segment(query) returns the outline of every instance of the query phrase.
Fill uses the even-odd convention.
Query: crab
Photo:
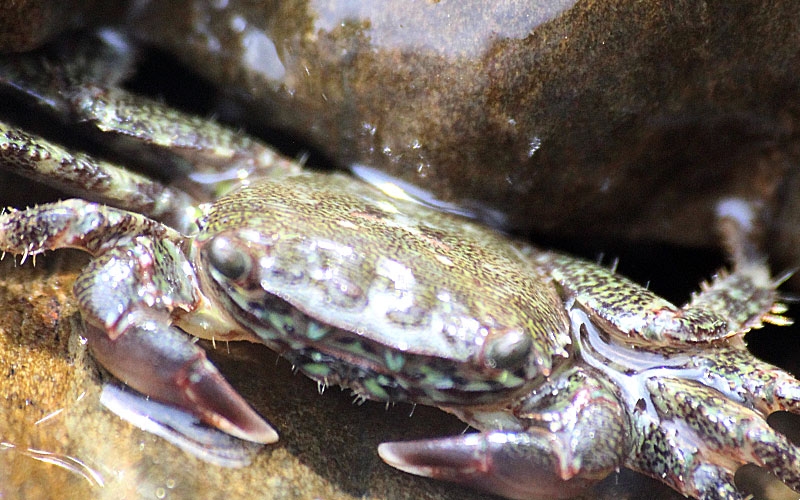
[[[539,249],[452,214],[442,213],[413,201],[395,184],[380,190],[340,174],[305,171],[258,141],[207,120],[187,115],[119,89],[109,75],[121,76],[109,62],[123,60],[129,50],[109,33],[100,51],[94,42],[57,55],[13,58],[0,65],[0,79],[41,106],[116,138],[124,150],[146,151],[183,169],[168,184],[83,153],[75,153],[15,125],[0,124],[0,165],[80,197],[21,210],[8,209],[0,218],[0,250],[27,259],[56,248],[78,248],[94,256],[74,285],[90,349],[99,363],[130,387],[200,417],[206,423],[238,438],[260,443],[275,442],[277,434],[224,379],[187,334],[214,340],[246,340],[265,344],[319,384],[346,386],[365,399],[434,405],[459,417],[480,432],[430,440],[381,444],[378,451],[384,461],[406,472],[454,481],[511,498],[526,499],[573,496],[623,466],[655,477],[685,495],[713,499],[743,499],[732,480],[738,466],[749,462],[765,468],[800,492],[800,449],[766,423],[766,416],[780,410],[800,413],[800,380],[748,353],[743,334],[766,323],[788,324],[776,290],[782,280],[773,278],[753,238],[757,207],[740,200],[727,200],[718,207],[720,233],[731,254],[732,271],[720,273],[683,307],[678,307],[607,268],[560,253]]]

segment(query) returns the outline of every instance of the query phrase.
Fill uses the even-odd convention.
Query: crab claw
[[[417,475],[450,481],[514,499],[525,500],[564,498],[572,497],[591,486],[608,473],[590,474],[570,452],[562,450],[562,444],[557,436],[540,429],[534,429],[524,433],[495,431],[431,440],[383,443],[378,447],[378,453],[385,462],[403,471]]]
[[[98,362],[132,388],[162,402],[187,410],[209,424],[236,437],[260,443],[276,442],[277,434],[236,392],[206,358],[205,353],[172,324],[174,316],[194,309],[197,293],[192,268],[182,251],[187,242],[184,236],[168,227],[137,214],[80,200],[68,200],[0,216],[0,249],[25,255],[35,255],[45,250],[70,247],[83,250],[95,256],[76,279],[74,290],[83,318],[87,324],[87,341]],[[24,245],[26,240],[37,244]]]
[[[176,329],[163,326],[153,321],[146,321],[127,330],[124,335],[112,340],[106,333],[90,325],[86,328],[88,343],[96,359],[114,375],[131,387],[157,400],[174,405],[198,416],[205,422],[231,435],[250,441],[267,444],[278,441],[278,435],[229,384],[214,366],[207,359],[204,351],[186,339],[185,335]]]

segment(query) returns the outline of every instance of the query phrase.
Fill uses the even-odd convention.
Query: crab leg
[[[571,297],[591,314],[593,321],[602,328],[625,336],[628,341],[651,348],[659,345],[680,347],[688,343],[708,343],[741,335],[753,328],[760,328],[763,323],[790,324],[789,320],[780,315],[786,309],[778,300],[777,288],[781,281],[771,278],[766,259],[755,243],[758,237],[754,221],[756,210],[744,201],[728,202],[719,212],[719,230],[733,264],[733,272],[722,271],[684,306],[679,307],[610,270],[597,266],[586,266],[585,263],[565,255],[551,252],[532,253],[532,260],[564,288],[564,295]]]
[[[659,456],[660,460],[654,460],[650,457],[642,457],[637,468],[643,472],[660,478],[685,494],[706,499],[738,499],[742,497],[737,491],[732,478],[736,469],[743,464],[752,463],[765,468],[777,476],[788,486],[796,490],[800,489],[800,450],[783,435],[771,428],[759,413],[739,405],[714,390],[697,383],[665,378],[647,381],[648,389],[659,397],[652,399],[661,422],[658,428],[654,427],[646,439]]]
[[[136,164],[183,188],[183,192],[86,154],[74,153],[16,128],[0,124],[0,161],[0,166],[63,190],[73,195],[145,214],[183,230],[191,225],[198,214],[190,209],[199,202],[210,201],[254,179],[265,177],[279,177],[300,171],[300,166],[259,141],[208,119],[179,112],[159,102],[115,88],[131,72],[136,52],[118,37],[106,33],[95,37],[89,37],[68,48],[53,46],[42,54],[13,56],[0,61],[0,82],[24,101],[31,103],[51,113],[69,127],[68,135],[77,131],[102,146],[104,151],[132,157]]]
[[[132,172],[84,153],[73,153],[58,145],[18,128],[0,122],[0,167],[57,188],[71,194],[119,208],[144,214],[157,220],[168,221],[175,225],[186,225],[174,220],[176,214],[191,216],[185,213],[192,200],[184,193],[166,186],[143,175]]]
[[[409,473],[451,481],[514,499],[527,500],[573,497],[621,466],[630,449],[628,424],[619,401],[608,386],[583,369],[575,368],[557,382],[549,383],[514,406],[512,410],[524,430],[506,431],[490,431],[432,440],[384,443],[379,446],[379,455],[389,464]],[[461,418],[470,421],[469,416],[453,409]]]
[[[89,124],[107,140],[110,135],[116,138],[115,142],[137,150],[145,148],[153,153],[154,159],[151,163],[161,170],[160,175],[181,173],[195,185],[193,190],[202,189],[210,199],[215,199],[250,180],[258,178],[277,178],[300,171],[300,164],[282,156],[274,149],[244,134],[204,118],[179,112],[156,101],[116,88],[85,84],[72,90],[70,105],[77,120]],[[163,172],[165,164],[169,166],[170,172]]]
[[[90,347],[100,363],[130,386],[154,398],[184,409],[226,432],[251,441],[267,443],[277,441],[277,434],[236,392],[205,357],[205,353],[171,324],[174,317],[192,309],[198,300],[191,266],[182,254],[183,237],[174,230],[140,215],[79,200],[68,200],[0,216],[0,249],[16,254],[35,255],[49,249],[71,247],[87,251],[96,257],[79,276],[75,288],[83,318],[88,323],[87,336]]]
[[[722,272],[686,305],[679,307],[608,269],[597,267],[588,267],[582,262],[565,255],[549,252],[544,252],[534,257],[534,261],[550,274],[565,290],[565,294],[571,297],[593,316],[594,321],[605,328],[619,332],[630,341],[651,347],[659,345],[682,345],[686,343],[709,342],[730,337],[761,326],[763,322],[781,322],[786,320],[779,315],[782,308],[777,302],[776,282],[771,280],[766,266],[761,263],[737,267],[733,273]]]

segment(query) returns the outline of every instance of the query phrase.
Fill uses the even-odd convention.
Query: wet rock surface
[[[739,2],[734,5],[713,2],[559,1],[391,1],[296,0],[276,2],[186,0],[134,3],[124,15],[113,16],[84,1],[75,16],[61,16],[65,3],[29,0],[0,9],[3,50],[27,48],[57,33],[50,19],[60,19],[59,29],[113,19],[145,43],[161,48],[200,74],[236,103],[211,110],[238,123],[245,114],[255,130],[262,126],[288,134],[298,149],[315,148],[326,162],[347,168],[360,167],[363,175],[379,171],[421,187],[428,201],[537,238],[603,241],[664,241],[680,245],[717,246],[714,207],[724,198],[739,197],[762,209],[762,233],[777,268],[791,268],[800,262],[800,204],[797,169],[798,54],[800,5],[784,0]]]
[[[0,3],[0,52],[15,51],[25,51],[33,49],[57,35],[66,31],[93,24],[113,22],[124,17],[123,13],[127,8],[127,2],[107,2],[91,0],[17,0]]]
[[[716,245],[713,210],[720,199],[737,196],[763,205],[770,232],[784,241],[796,241],[795,192],[785,190],[796,175],[797,64],[800,29],[789,19],[797,19],[800,7],[794,2],[672,3],[621,1],[590,2],[366,1],[212,2],[184,1],[143,11],[137,33],[238,97],[255,119],[300,137],[340,166],[374,168],[424,188],[444,203],[455,203],[477,217],[514,230],[564,237],[667,241],[690,245]],[[796,262],[794,247],[773,249],[786,262]]]

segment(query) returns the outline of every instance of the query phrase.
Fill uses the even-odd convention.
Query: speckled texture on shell
[[[362,296],[345,297],[337,290],[319,303],[303,299],[302,284],[293,284],[294,288],[279,289],[280,281],[265,286],[326,323],[353,330],[357,327],[376,330],[365,335],[381,338],[389,346],[393,337],[409,340],[411,351],[426,344],[435,333],[429,325],[386,318],[373,318],[361,310],[370,291],[366,285],[382,283],[381,258],[406,267],[414,280],[407,291],[423,319],[444,302],[436,293],[447,293],[452,296],[439,313],[454,326],[473,318],[488,330],[522,329],[533,337],[535,346],[549,366],[550,358],[565,354],[563,348],[569,343],[567,319],[556,291],[547,285],[547,278],[526,262],[502,236],[466,221],[425,210],[419,220],[409,216],[415,207],[406,203],[384,199],[368,187],[358,189],[352,179],[342,176],[300,176],[293,181],[260,183],[219,200],[213,207],[205,231],[209,236],[230,229],[238,231],[257,231],[265,243],[274,235],[278,236],[269,243],[275,259],[296,266],[303,275],[314,275],[314,263],[305,263],[311,258],[301,252],[303,246],[347,243],[348,257],[341,257],[333,250],[329,255],[320,250],[321,266],[335,268],[339,279]],[[459,344],[435,352],[438,356],[463,360],[465,356]],[[475,345],[470,337],[464,345]],[[468,288],[462,285],[466,281],[474,285]],[[348,325],[345,316],[355,322]]]

